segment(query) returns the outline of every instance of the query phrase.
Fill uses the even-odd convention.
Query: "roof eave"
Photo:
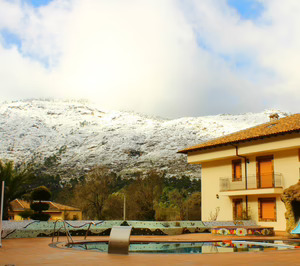
[[[217,144],[203,147],[197,148],[189,148],[182,150],[178,151],[177,153],[187,154],[190,152],[200,151],[204,150],[211,149],[219,147],[232,145],[246,142],[273,137],[281,135],[283,135],[300,132],[300,129],[295,129],[297,130],[291,130],[289,131],[276,133],[267,135],[254,137],[242,140],[228,142],[228,143]]]

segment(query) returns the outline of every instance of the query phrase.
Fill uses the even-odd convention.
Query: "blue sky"
[[[233,7],[237,9],[241,16],[246,19],[254,19],[258,17],[261,13],[263,10],[263,6],[261,2],[253,0],[228,0],[228,4]],[[23,2],[30,4],[35,7],[45,6],[54,0],[23,0]]]
[[[6,29],[2,29],[0,32],[1,35],[4,40],[3,45],[5,48],[9,48],[13,45],[16,45],[18,48],[19,50],[21,47],[21,40],[17,34],[15,34],[10,31]]]
[[[20,49],[22,44],[22,41],[20,37],[16,34],[6,29],[2,29],[0,32],[1,35],[4,40],[3,45],[7,48],[11,47],[12,45],[16,45],[20,51]],[[43,6],[47,6],[53,0],[22,0],[22,4],[27,4],[31,5],[36,8],[42,7]]]
[[[97,102],[104,108],[130,110],[168,117],[196,116],[223,113],[255,112],[270,108],[278,108],[288,111],[298,112],[299,92],[300,81],[298,71],[300,64],[299,46],[300,2],[286,0],[283,5],[281,0],[201,0],[182,0],[178,1],[144,0],[135,1],[87,0],[82,1],[68,0],[0,0],[0,59],[1,95],[3,100],[12,100],[39,97],[70,98],[87,98]]]
[[[240,16],[244,19],[257,19],[261,15],[264,10],[264,7],[261,1],[245,0],[228,0],[228,4],[239,12]]]
[[[30,4],[35,7],[45,6],[49,4],[49,3],[53,1],[51,0],[23,0],[23,2]]]

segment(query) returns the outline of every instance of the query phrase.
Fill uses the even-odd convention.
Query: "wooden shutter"
[[[269,198],[267,199],[260,199],[260,216],[261,220],[268,221],[275,221],[276,219],[276,199],[274,198],[269,199]]]
[[[237,217],[240,219],[242,219],[242,214],[243,210],[242,201],[241,201],[237,202],[236,208],[237,210]]]
[[[243,203],[242,199],[233,199],[233,215],[234,219],[242,219],[243,213]]]
[[[240,181],[242,178],[241,160],[235,160],[233,161],[232,162],[233,177],[233,181]]]
[[[265,219],[275,219],[275,214],[274,216],[275,211],[274,213],[275,203],[273,202],[263,202],[262,205],[262,218]]]
[[[241,164],[236,164],[235,167],[236,175],[236,179],[241,179]]]
[[[257,172],[259,180],[258,179],[261,188],[269,188],[274,187],[274,182],[273,161],[273,156],[265,156],[263,157],[257,157]]]
[[[260,164],[260,170],[261,182],[261,186],[262,188],[273,187],[273,168],[272,161],[270,160],[268,161],[261,161]]]

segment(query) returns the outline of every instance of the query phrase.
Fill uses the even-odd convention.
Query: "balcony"
[[[231,176],[229,179],[228,177],[220,178],[220,189],[221,195],[233,196],[244,195],[270,194],[281,194],[283,191],[283,177],[281,173],[269,173],[271,174],[262,175],[258,179],[256,175],[248,175],[247,182],[247,187],[244,176],[241,181],[233,181]],[[263,181],[267,179],[267,182]]]

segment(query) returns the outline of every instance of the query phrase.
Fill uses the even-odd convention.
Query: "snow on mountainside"
[[[191,117],[169,120],[153,118],[129,112],[113,111],[104,111],[89,103],[76,101],[42,100],[29,100],[0,104],[0,159],[9,159],[18,162],[25,161],[33,157],[37,160],[44,161],[55,157],[59,163],[56,170],[63,176],[77,175],[97,165],[106,165],[124,174],[151,168],[158,168],[166,170],[170,174],[182,173],[194,176],[200,176],[199,166],[189,166],[186,162],[186,156],[176,153],[179,150],[198,143],[269,121],[269,114],[275,111],[271,109],[261,113],[250,113],[238,115],[221,115],[201,117]],[[288,114],[275,110],[282,117]]]

